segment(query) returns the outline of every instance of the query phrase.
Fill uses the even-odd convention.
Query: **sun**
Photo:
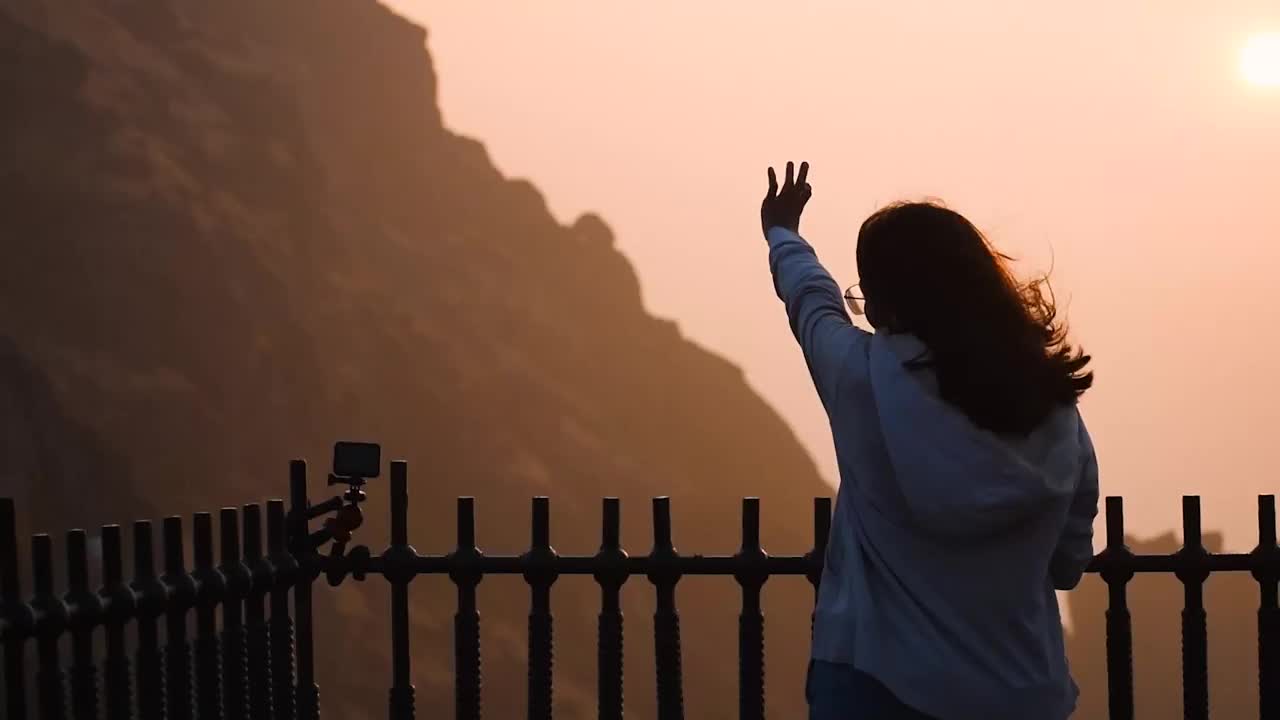
[[[1280,32],[1257,34],[1250,38],[1240,52],[1240,69],[1245,81],[1254,86],[1280,88]]]

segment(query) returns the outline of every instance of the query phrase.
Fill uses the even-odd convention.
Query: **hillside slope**
[[[51,530],[216,508],[283,495],[287,459],[311,457],[316,497],[334,439],[372,439],[411,463],[411,539],[422,553],[452,548],[454,495],[477,496],[480,545],[490,551],[517,551],[528,544],[529,496],[552,495],[552,539],[562,551],[589,552],[599,543],[599,497],[623,497],[625,544],[636,553],[651,545],[648,497],[672,495],[677,546],[687,552],[732,552],[739,541],[739,497],[762,496],[765,546],[776,552],[801,553],[811,547],[811,498],[829,492],[786,424],[746,384],[740,369],[683,338],[675,324],[646,314],[635,274],[599,217],[559,226],[532,184],[500,175],[480,144],[442,126],[424,32],[370,0],[168,2],[0,0],[0,203],[0,339],[0,389],[40,387],[39,394],[0,393],[2,494],[17,495],[28,530]],[[329,717],[381,716],[389,677],[385,589],[374,580],[317,593],[322,701]],[[682,584],[689,717],[730,717],[736,713],[736,584],[721,577]],[[519,579],[487,579],[482,585],[487,715],[523,715],[525,592]],[[591,582],[570,577],[556,586],[558,714],[586,718],[594,713],[594,632],[598,593]],[[799,710],[811,594],[799,579],[769,583],[770,714],[788,717]],[[454,599],[446,580],[420,578],[414,587],[414,658],[420,708],[452,706],[450,622]],[[651,588],[637,578],[628,584],[628,710],[652,715]],[[386,540],[385,492],[375,483],[361,540],[378,550]]]

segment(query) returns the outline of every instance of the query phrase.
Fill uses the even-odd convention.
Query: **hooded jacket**
[[[1072,713],[1079,693],[1068,668],[1055,589],[1073,589],[1093,555],[1092,530],[1098,499],[1098,470],[1093,446],[1076,406],[1062,406],[1025,438],[1011,440],[977,427],[962,412],[940,398],[934,377],[928,370],[907,370],[903,364],[926,350],[913,336],[866,332],[850,324],[839,289],[806,241],[794,232],[776,226],[767,232],[772,276],[832,427],[840,480],[815,615],[812,659],[848,664],[884,683],[901,701],[940,720],[1063,720]]]

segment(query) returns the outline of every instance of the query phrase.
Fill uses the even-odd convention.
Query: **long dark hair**
[[[1039,425],[1055,407],[1073,404],[1093,383],[1093,372],[1084,370],[1091,358],[1068,343],[1066,323],[1060,321],[1047,277],[1020,283],[1008,268],[1009,257],[994,249],[978,229],[963,216],[937,203],[896,203],[875,213],[864,222],[858,235],[857,264],[868,315],[878,329],[914,335],[927,347],[925,354],[904,363],[910,369],[929,367],[935,372],[941,397],[967,415],[976,425],[999,434],[1025,435]]]

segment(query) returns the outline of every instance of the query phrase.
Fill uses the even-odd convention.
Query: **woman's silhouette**
[[[806,692],[812,720],[924,718],[943,720],[1062,720],[1072,713],[1078,692],[1067,665],[1055,589],[1072,589],[1092,556],[1092,527],[1098,500],[1098,472],[1094,450],[1075,403],[1092,382],[1088,356],[1072,348],[1042,282],[1019,283],[972,223],[951,210],[930,203],[895,204],[872,215],[859,230],[856,254],[860,283],[843,295],[797,228],[811,190],[806,162],[795,178],[789,162],[781,190],[772,167],[761,213],[775,285],[832,427],[841,479],[820,589]],[[851,325],[844,304],[876,328],[871,334]]]

